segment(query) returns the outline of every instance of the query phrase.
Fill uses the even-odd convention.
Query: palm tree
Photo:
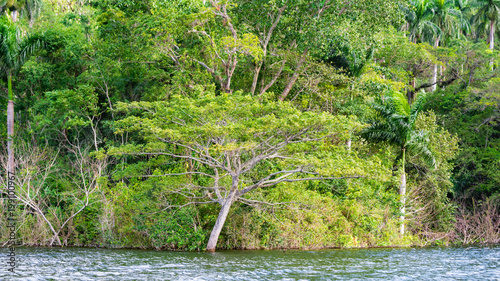
[[[457,17],[459,26],[459,30],[456,34],[458,38],[462,37],[463,38],[470,34],[472,30],[472,28],[470,20],[472,17],[472,11],[469,0],[455,0],[455,8],[457,11]]]
[[[406,173],[405,168],[406,154],[408,153],[419,156],[433,168],[436,164],[435,159],[428,146],[429,140],[426,135],[426,131],[418,131],[414,128],[416,120],[421,110],[426,98],[426,94],[422,91],[418,96],[414,103],[410,106],[405,96],[399,92],[394,91],[389,93],[380,101],[375,103],[373,107],[377,114],[377,118],[371,121],[371,126],[362,130],[361,134],[363,138],[376,142],[384,142],[394,145],[398,148],[399,152],[396,162],[402,159],[402,172],[399,190],[401,206],[401,218],[400,234],[404,235],[405,227],[404,218],[405,220],[406,184]]]
[[[480,29],[487,29],[484,27],[489,26],[489,33],[488,37],[489,47],[492,51],[494,48],[494,36],[496,28],[496,24],[500,18],[500,0],[477,0],[473,2],[473,6],[478,8],[477,14],[474,16],[473,21]],[[490,68],[493,69],[493,58],[490,62]]]
[[[429,0],[413,0],[409,2],[409,6],[401,6],[402,10],[405,15],[406,23],[405,27],[403,29],[407,30],[410,41],[414,43],[423,42],[431,42],[437,36],[441,34],[441,30],[436,24],[428,19],[432,16],[431,1]],[[410,87],[414,89],[416,84],[416,77],[412,76],[410,83]],[[408,96],[409,100],[413,100],[413,96]],[[437,74],[437,67],[436,69],[436,76]]]
[[[414,0],[409,2],[409,6],[402,6],[403,13],[405,14],[406,25],[404,28],[408,33],[409,38],[411,42],[415,43],[419,42],[430,41],[429,39],[434,37],[435,34],[440,32],[439,28],[432,22],[428,20],[430,13],[431,15],[430,4],[431,4],[429,0]]]
[[[0,73],[7,78],[8,90],[7,124],[7,131],[8,141],[7,145],[8,153],[8,172],[13,174],[14,170],[13,139],[14,131],[14,97],[12,89],[12,76],[15,75],[29,57],[38,47],[42,45],[42,40],[41,36],[26,36],[22,37],[19,29],[6,17],[2,17],[0,20]]]
[[[451,35],[457,30],[458,30],[459,24],[457,20],[459,16],[459,12],[455,8],[455,0],[434,0],[429,8],[431,14],[429,20],[435,24],[439,28],[440,32],[436,33],[434,39],[434,48],[439,47],[440,42],[446,34]],[[437,87],[437,71],[438,65],[434,63],[433,69],[433,73],[431,83],[433,84],[431,87],[431,91],[435,91]]]

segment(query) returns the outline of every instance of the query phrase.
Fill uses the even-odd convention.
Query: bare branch
[[[144,178],[153,177],[157,177],[174,176],[187,175],[198,174],[206,176],[213,178],[216,178],[212,175],[206,174],[207,173],[197,172],[185,172],[183,173],[174,173],[158,175],[148,175],[130,176],[125,176],[124,178],[142,177]]]
[[[274,85],[274,84],[277,80],[281,74],[286,62],[286,60],[283,60],[280,68],[276,74],[275,74],[270,82],[261,89],[260,94],[261,95],[267,91],[270,87]]]

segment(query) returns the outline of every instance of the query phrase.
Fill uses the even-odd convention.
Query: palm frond
[[[389,124],[385,123],[372,123],[370,127],[364,128],[361,132],[361,136],[366,139],[369,140],[376,142],[392,142],[396,137],[396,132],[391,128]]]
[[[401,92],[395,91],[390,91],[388,100],[393,104],[395,109],[395,113],[401,115],[409,115],[410,113],[410,107],[408,103],[407,98]]]
[[[33,34],[35,35],[30,35],[26,36],[23,40],[19,42],[19,49],[18,58],[17,62],[16,67],[17,68],[21,66],[28,60],[30,56],[34,54],[39,48],[44,46],[44,38],[42,34]]]
[[[15,64],[15,57],[18,50],[17,45],[18,33],[18,29],[11,23],[7,19],[3,18],[0,21],[0,63],[3,69],[12,69]]]
[[[429,148],[429,139],[425,131],[420,131],[416,132],[414,131],[410,136],[410,138],[406,146],[407,152],[408,152],[416,156],[421,158],[429,167],[434,168],[436,167],[436,160],[432,152]]]
[[[419,113],[423,107],[426,101],[427,97],[427,93],[423,90],[417,95],[416,99],[411,106],[409,117],[409,121],[408,123],[412,128],[417,118]]]
[[[44,38],[43,34],[38,34],[22,36],[20,29],[15,26],[12,22],[5,18],[0,18],[0,68],[4,75],[8,72],[14,72],[20,69],[21,67],[38,48],[44,45]]]

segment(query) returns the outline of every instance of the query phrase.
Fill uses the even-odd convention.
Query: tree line
[[[499,240],[498,167],[498,53],[493,42],[498,32],[499,1],[403,1],[285,0],[277,1],[161,0],[131,1],[125,0],[31,1],[8,1],[0,7],[0,63],[3,77],[1,107],[7,109],[0,119],[2,170],[16,173],[19,224],[18,235],[24,245],[72,245],[197,250],[234,249],[352,247],[492,242]],[[5,179],[2,175],[3,197],[7,198]],[[7,231],[2,227],[2,237],[7,237]]]

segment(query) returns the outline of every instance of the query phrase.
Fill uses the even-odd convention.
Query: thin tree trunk
[[[228,64],[226,67],[226,79],[222,85],[223,91],[226,93],[232,93],[231,86],[232,75],[233,75],[238,61],[237,59],[237,55],[234,55],[232,59],[232,61],[228,60]]]
[[[8,140],[7,144],[8,158],[8,171],[10,174],[9,176],[14,174],[14,157],[13,148],[14,126],[14,106],[12,88],[12,82],[11,75],[9,72],[8,79],[8,95],[9,101],[8,99],[7,116],[7,134]]]
[[[54,234],[52,239],[49,245],[51,247],[55,241],[57,241],[59,246],[62,246],[62,244],[59,237],[59,232],[60,234],[66,224],[82,211],[88,206],[88,194],[87,196],[87,200],[86,204],[75,213],[72,215],[60,226],[58,231],[56,233],[55,231],[51,225],[49,226],[54,230]]]
[[[238,178],[233,177],[232,183],[232,187],[228,197],[223,201],[221,210],[211,233],[207,246],[206,251],[211,252],[215,252],[216,247],[219,236],[227,218],[227,216],[232,205],[235,200],[238,184]]]
[[[261,61],[256,66],[254,71],[254,75],[251,90],[251,94],[254,95],[256,89],[259,76],[265,57],[266,59],[267,53],[267,48],[273,33],[273,32],[277,25],[286,6],[283,6],[283,7],[279,9],[278,14],[275,21],[274,21],[267,34],[262,45],[263,53],[263,57]]]
[[[55,240],[56,241],[58,246],[62,246],[62,244],[59,237],[58,232],[56,232],[54,228],[50,222],[43,213],[38,206],[34,205],[36,206],[36,209],[35,209],[39,215],[43,218],[51,230],[53,234],[52,240],[51,240],[50,245],[51,247]]]
[[[253,80],[250,92],[253,96],[255,93],[260,72],[263,63],[263,59],[262,61],[260,61],[256,67],[255,67]]]
[[[400,230],[400,234],[403,235],[404,235],[405,229],[405,207],[406,197],[405,199],[406,193],[406,177],[405,172],[403,172],[401,177],[400,194],[401,209],[400,210],[402,215],[400,217],[401,223]]]
[[[416,79],[414,75],[411,79],[410,83],[411,89],[408,90],[407,99],[410,106],[415,99],[417,94],[415,90],[416,86]]]
[[[286,60],[283,60],[280,68],[274,76],[269,83],[264,86],[265,85],[261,85],[263,86],[260,91],[260,95],[264,94],[270,87],[274,85],[274,84],[277,80],[281,74],[282,71],[286,62]]]
[[[14,125],[14,104],[12,100],[8,100],[7,115],[7,132],[8,140],[7,144],[8,158],[8,168],[9,176],[13,175],[14,173],[14,160],[13,147]]]
[[[437,83],[436,85],[437,80],[438,66],[439,65],[435,64],[433,66],[433,72],[431,84],[434,84],[431,87],[431,91],[434,92],[437,88]],[[439,40],[440,40],[439,36],[438,36],[435,41],[435,43],[434,47],[437,48],[439,45]]]
[[[433,67],[433,71],[431,83],[432,84],[431,88],[431,92],[432,92],[436,91],[437,87],[437,64],[434,64]]]
[[[489,44],[489,46],[490,50],[494,50],[494,27],[495,21],[491,21],[490,24]],[[490,68],[493,72],[493,62],[494,64],[493,57],[490,61]]]
[[[400,233],[402,235],[404,235],[405,229],[405,216],[406,188],[406,184],[405,163],[405,149],[403,149],[403,169],[401,177],[400,190],[399,188],[400,198],[401,207],[400,210],[401,214],[400,219],[401,220]]]
[[[300,74],[300,72],[305,61],[308,52],[308,48],[306,48],[303,53],[296,67],[296,69],[292,77],[287,84],[285,88],[279,98],[279,100],[283,101],[286,98],[293,87]]]
[[[13,22],[17,22],[18,18],[18,12],[17,10],[13,10],[11,13]]]

